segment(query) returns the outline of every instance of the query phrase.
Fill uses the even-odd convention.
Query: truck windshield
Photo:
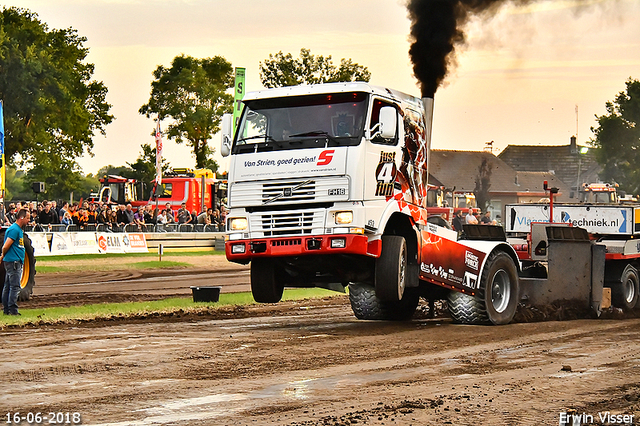
[[[315,147],[358,145],[362,138],[368,98],[368,94],[355,92],[356,93],[342,93],[262,99],[246,101],[241,121],[236,136],[233,149],[234,154],[250,152],[308,148]]]

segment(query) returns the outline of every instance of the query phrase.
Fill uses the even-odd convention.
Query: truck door
[[[401,164],[402,152],[399,142],[402,138],[402,126],[398,125],[395,138],[385,139],[378,135],[373,137],[368,141],[366,146],[365,171],[364,181],[365,189],[364,200],[373,200],[388,199],[393,196],[399,168]],[[390,102],[379,98],[373,98],[372,107],[369,122],[369,127],[372,136],[375,135],[379,120],[380,111],[382,107],[389,106],[397,109],[397,106]],[[398,123],[401,122],[400,114],[398,114]]]

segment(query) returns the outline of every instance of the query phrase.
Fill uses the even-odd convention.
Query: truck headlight
[[[230,219],[229,220],[229,226],[230,230],[237,231],[246,230],[248,226],[248,222],[246,218],[232,218]]]
[[[335,223],[338,225],[348,224],[352,223],[353,219],[353,212],[351,211],[341,211],[335,213]]]

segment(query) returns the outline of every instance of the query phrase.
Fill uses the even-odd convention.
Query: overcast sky
[[[143,143],[152,143],[153,122],[138,113],[139,107],[148,101],[153,70],[159,65],[169,66],[174,57],[183,53],[196,57],[223,56],[236,67],[246,67],[247,91],[263,89],[259,79],[259,62],[280,51],[297,56],[301,48],[310,48],[312,54],[331,55],[336,65],[344,57],[368,67],[372,75],[371,83],[396,89],[418,96],[419,92],[408,57],[410,25],[403,0],[324,0],[320,1],[276,0],[7,0],[4,5],[28,8],[51,28],[72,27],[87,38],[88,61],[95,64],[94,79],[103,81],[109,91],[107,97],[116,120],[106,128],[107,136],[94,137],[94,157],[85,156],[78,161],[86,173],[94,173],[105,164],[121,165],[137,160]],[[605,114],[605,103],[624,90],[627,78],[640,79],[640,0],[542,0],[525,8],[506,6],[489,22],[472,21],[467,29],[469,43],[458,55],[458,65],[436,94],[433,139],[433,148],[481,151],[490,140],[500,151],[510,144],[531,145],[563,145],[577,132],[579,144],[586,144],[591,137],[595,114]],[[196,161],[187,147],[165,139],[164,152],[172,167],[193,167]],[[219,152],[219,136],[209,141]],[[228,163],[217,156],[224,171]]]

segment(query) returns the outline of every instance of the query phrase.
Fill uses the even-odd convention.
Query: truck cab
[[[409,319],[414,312],[420,297],[446,298],[449,293],[461,294],[452,303],[460,320],[469,320],[469,313],[482,312],[475,320],[502,323],[511,321],[517,304],[517,256],[498,229],[487,226],[470,232],[468,240],[460,241],[439,210],[439,221],[431,222],[428,206],[428,162],[433,99],[415,97],[387,88],[356,82],[277,88],[246,94],[237,132],[232,136],[230,116],[223,117],[223,142],[220,153],[230,156],[226,253],[229,261],[251,265],[251,287],[255,301],[273,304],[281,299],[284,287],[318,287],[344,291],[348,286],[351,305],[356,317],[363,319]],[[487,298],[485,286],[491,288]],[[450,218],[452,208],[446,208]]]

